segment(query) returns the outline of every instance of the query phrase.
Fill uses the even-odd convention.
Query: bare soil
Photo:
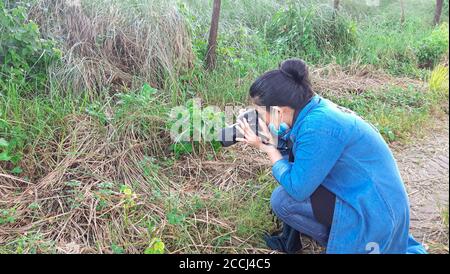
[[[405,145],[393,145],[392,147],[408,192],[411,206],[411,232],[418,241],[424,243],[430,253],[449,253],[448,222],[449,196],[449,118],[447,114],[445,117],[438,118],[425,130],[426,134],[423,138],[418,138]]]

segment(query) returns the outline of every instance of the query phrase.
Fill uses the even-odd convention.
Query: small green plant
[[[208,147],[212,149],[215,153],[221,148],[221,144],[216,139],[218,133],[224,124],[224,113],[208,107],[202,109],[198,101],[191,99],[186,104],[186,108],[184,108],[180,111],[175,110],[172,112],[166,127],[171,130],[177,125],[180,127],[174,129],[177,130],[175,138],[176,136],[177,140],[169,146],[177,159],[184,154],[189,154],[195,151],[199,151],[201,148],[205,149]]]
[[[0,225],[6,224],[10,224],[16,222],[15,209],[13,208],[10,209],[0,209]]]
[[[65,192],[69,195],[71,196],[66,200],[70,203],[69,204],[70,209],[76,209],[80,207],[84,198],[84,196],[80,189],[82,183],[80,181],[74,180],[70,180],[72,181],[65,182]]]
[[[21,133],[20,129],[17,127],[12,129],[20,134],[14,135],[12,139],[8,141],[4,138],[0,138],[0,163],[5,162],[10,164],[11,168],[10,173],[17,175],[22,173],[22,169],[19,165],[20,161],[22,158],[22,153],[18,149],[24,146],[24,137]],[[0,128],[1,130],[1,125]]]
[[[9,142],[7,142],[4,138],[0,138],[0,161],[10,161],[11,159],[11,158],[8,154],[7,149],[9,146]]]
[[[156,235],[156,227],[150,223],[149,222],[147,229],[148,236],[150,240],[149,241],[148,247],[144,250],[144,254],[164,254],[165,252],[165,245],[163,241],[158,237]]]
[[[113,254],[124,254],[124,249],[120,246],[117,245],[113,243],[111,245],[111,250]]]
[[[53,241],[48,241],[44,239],[43,235],[37,232],[31,232],[24,235],[14,242],[13,243],[16,248],[15,253],[20,254],[27,254],[48,253],[55,253],[55,245]]]
[[[120,190],[121,195],[122,193],[122,201],[123,205],[124,217],[125,224],[129,224],[129,216],[130,210],[136,206],[136,202],[137,196],[133,191],[131,187],[127,185],[121,185]]]
[[[95,196],[98,201],[96,208],[97,211],[101,211],[108,207],[110,204],[111,199],[111,195],[114,193],[112,189],[113,189],[113,183],[109,182],[103,182],[98,185],[98,191],[95,192]]]

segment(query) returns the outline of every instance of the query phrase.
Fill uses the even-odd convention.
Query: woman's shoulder
[[[313,131],[318,133],[322,133],[329,134],[339,137],[341,139],[346,139],[346,135],[351,134],[351,133],[356,125],[355,121],[357,116],[350,111],[342,108],[330,101],[326,99],[322,99],[322,102],[309,112],[301,122],[298,128],[298,134],[309,131]]]

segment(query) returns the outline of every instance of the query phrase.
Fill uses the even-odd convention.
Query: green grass
[[[396,87],[392,87],[381,92],[369,91],[359,95],[337,98],[330,98],[336,103],[354,111],[362,117],[376,126],[385,139],[389,142],[401,140],[406,141],[412,136],[416,136],[421,127],[417,126],[423,124],[430,118],[430,113],[433,102],[431,93],[424,91],[416,90],[412,87],[406,90]]]

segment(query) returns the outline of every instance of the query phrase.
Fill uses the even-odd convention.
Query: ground
[[[404,145],[392,145],[397,162],[406,186],[411,205],[411,232],[418,241],[425,243],[430,253],[449,253],[448,224],[449,192],[449,120],[448,115],[444,117],[436,118],[426,130],[427,133],[422,138],[417,137],[408,144]]]

